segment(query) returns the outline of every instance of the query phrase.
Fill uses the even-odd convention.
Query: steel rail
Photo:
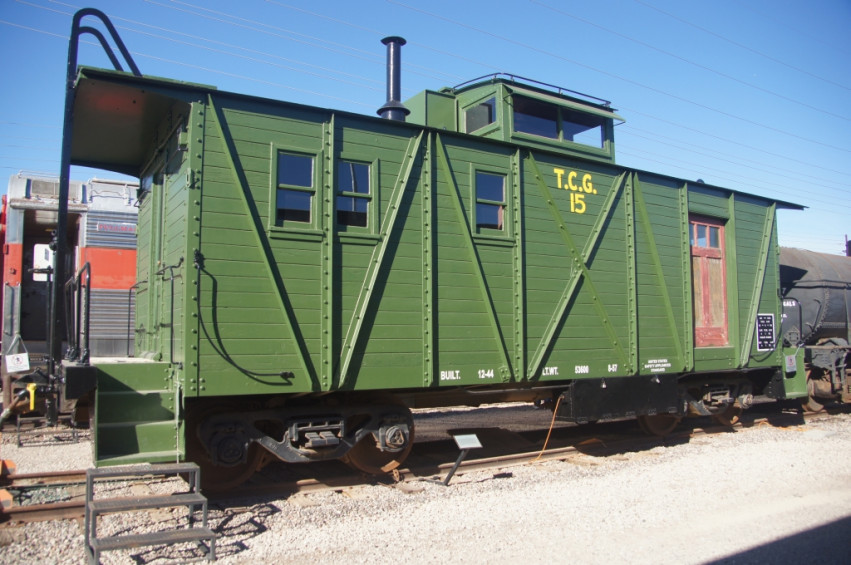
[[[51,485],[71,485],[76,484],[85,485],[86,470],[73,470],[71,471],[63,471],[36,473],[16,473],[0,477],[0,488],[12,488],[35,487]]]
[[[71,501],[20,506],[13,506],[3,509],[0,513],[0,523],[7,524],[13,524],[55,520],[70,519],[81,520],[84,516],[86,503],[83,499],[79,501]]]

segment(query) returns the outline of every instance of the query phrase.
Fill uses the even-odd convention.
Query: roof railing
[[[560,95],[566,94],[583,98],[591,102],[607,107],[611,107],[611,102],[601,98],[559,86],[505,72],[498,72],[481,76],[467,81],[451,88],[452,91],[457,90],[469,85],[489,79],[494,80],[501,78],[505,78],[513,82],[523,82],[534,86],[543,87],[556,92]]]

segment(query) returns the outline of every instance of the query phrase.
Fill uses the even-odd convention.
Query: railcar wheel
[[[824,409],[824,405],[820,403],[810,396],[801,399],[801,403],[802,409],[808,412],[820,412]]]
[[[341,459],[344,463],[356,470],[373,475],[387,474],[400,467],[412,449],[412,442],[401,452],[388,452],[380,450],[375,440],[370,436],[362,440]]]
[[[738,423],[743,410],[741,406],[737,403],[734,403],[727,406],[722,412],[712,415],[713,420],[719,424],[724,426],[731,427]]]
[[[392,401],[392,404],[398,405],[397,413],[384,416],[391,421],[395,420],[399,423],[382,424],[382,429],[386,437],[385,444],[401,446],[397,451],[381,450],[378,440],[371,434],[367,435],[345,454],[341,459],[346,464],[356,470],[367,474],[378,475],[389,473],[399,468],[411,451],[414,440],[414,427],[413,420],[410,410],[400,402]]]
[[[807,370],[807,380],[808,396],[802,399],[801,402],[802,409],[809,412],[819,412],[824,410],[825,405],[816,400],[815,396],[816,390],[816,384],[812,378],[812,370]]]
[[[658,414],[654,415],[643,415],[638,417],[638,423],[642,430],[647,434],[661,437],[670,434],[677,426],[681,420],[679,416],[668,414]]]
[[[265,450],[253,443],[248,448],[245,462],[231,466],[215,465],[199,437],[199,428],[201,424],[207,417],[222,413],[240,410],[240,407],[232,404],[217,404],[189,411],[187,418],[186,447],[186,459],[195,463],[199,466],[202,489],[209,492],[222,492],[237,487],[251,477],[263,463]]]

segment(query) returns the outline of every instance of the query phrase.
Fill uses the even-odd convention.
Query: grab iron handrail
[[[131,343],[135,345],[135,337],[134,332],[131,331],[134,300],[133,300],[135,291],[142,285],[147,283],[147,280],[142,280],[137,282],[128,289],[127,324],[127,357],[131,357]],[[134,356],[135,354],[135,347],[134,349]]]
[[[76,275],[65,283],[65,311],[67,323],[66,327],[68,347],[65,355],[66,359],[82,363],[89,363],[90,306],[91,274],[90,262],[86,262],[79,270]],[[85,274],[85,282],[82,281]]]
[[[90,34],[97,38],[116,70],[120,71],[124,70],[113,50],[107,43],[103,34],[95,28],[81,25],[82,19],[88,16],[95,17],[101,21],[133,74],[137,76],[141,74],[131,55],[108,17],[98,9],[84,8],[74,13],[69,44],[66,72],[64,115],[59,184],[54,271],[52,290],[51,309],[54,313],[58,311],[58,300],[66,277],[65,265],[67,245],[66,238],[71,159],[75,90],[79,41],[81,35]],[[56,366],[61,357],[60,323],[54,323],[48,336],[48,371],[51,376],[56,374]]]

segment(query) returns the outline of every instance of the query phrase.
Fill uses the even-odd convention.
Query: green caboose
[[[512,400],[548,403],[561,418],[579,422],[634,416],[652,433],[666,433],[687,413],[710,415],[731,423],[756,393],[782,397],[806,394],[803,375],[785,371],[784,352],[776,345],[780,321],[776,209],[800,206],[615,165],[614,125],[621,120],[608,103],[511,76],[486,77],[460,87],[426,92],[395,108],[411,115],[403,122],[223,92],[207,86],[84,68],[75,87],[74,162],[140,177],[135,337],[138,359],[98,364],[95,421],[99,464],[192,458],[206,467],[205,477],[222,487],[245,478],[271,454],[288,462],[340,458],[365,471],[388,471],[402,462],[414,439],[410,407]]]

